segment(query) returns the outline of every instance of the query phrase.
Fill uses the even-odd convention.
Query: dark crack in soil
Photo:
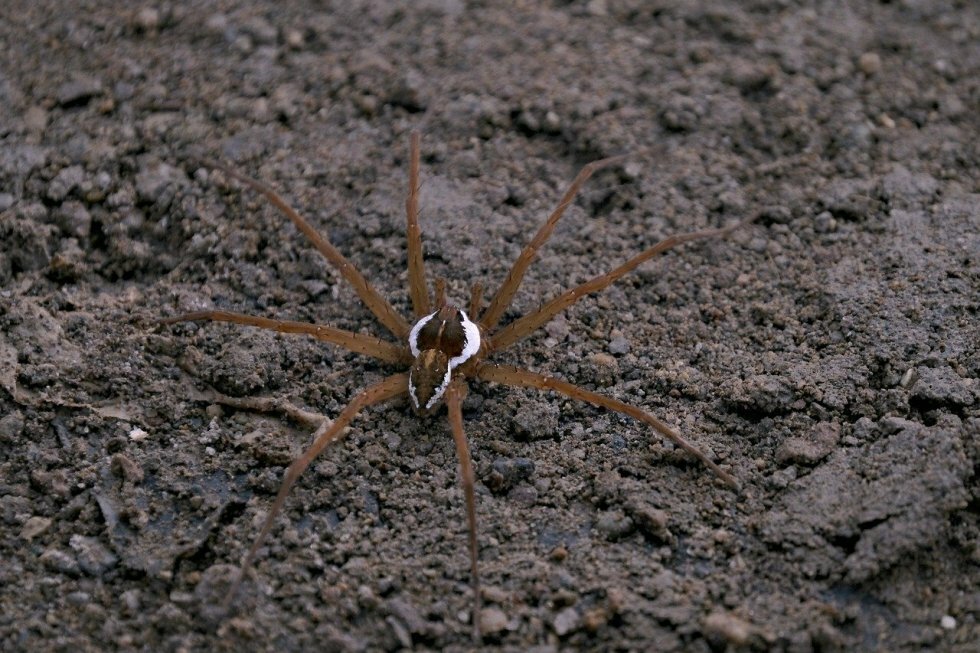
[[[402,311],[407,311],[404,203],[409,131],[424,133],[421,202],[427,266],[463,302],[474,280],[493,289],[581,164],[629,150],[631,159],[591,180],[535,263],[505,322],[674,232],[757,219],[726,240],[685,246],[649,263],[606,292],[586,299],[502,358],[648,408],[681,430],[744,483],[737,495],[636,422],[551,395],[474,384],[463,410],[477,470],[485,648],[518,651],[590,650],[973,651],[980,638],[980,184],[980,4],[968,2],[658,2],[599,0],[548,3],[382,2],[9,2],[0,5],[0,649],[7,651],[470,650],[469,566],[455,452],[444,416],[418,420],[404,403],[367,411],[298,483],[230,618],[215,609],[272,500],[285,465],[308,442],[309,430],[285,419],[215,406],[207,393],[281,397],[330,417],[389,368],[314,341],[220,324],[153,327],[154,318],[213,307],[385,335],[343,281],[278,213],[253,193],[193,163],[201,155],[220,159],[281,189]]]

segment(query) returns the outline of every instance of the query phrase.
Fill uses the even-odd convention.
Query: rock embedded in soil
[[[48,569],[64,574],[73,576],[78,574],[80,568],[77,559],[71,553],[56,547],[51,547],[43,552],[39,558],[40,562]]]
[[[784,441],[776,451],[776,460],[780,465],[793,464],[814,465],[832,453],[840,438],[840,428],[838,424],[827,422],[822,422],[815,425],[805,437],[791,437]]]
[[[964,379],[948,366],[936,368],[920,367],[917,371],[918,378],[914,383],[910,391],[910,399],[928,407],[961,407],[973,405],[975,399],[976,381],[972,379]]]
[[[18,439],[24,430],[25,424],[23,414],[18,411],[14,411],[0,418],[0,442],[11,443]]]
[[[552,621],[552,627],[556,635],[563,637],[576,630],[581,626],[581,619],[577,610],[573,607],[567,607],[555,615]]]
[[[520,483],[528,480],[534,475],[535,467],[533,460],[523,457],[515,458],[498,458],[493,461],[490,474],[484,479],[484,483],[495,493],[504,493],[510,490]]]
[[[494,607],[488,607],[481,610],[480,617],[480,624],[481,632],[486,635],[494,635],[503,631],[507,628],[508,620],[506,614],[498,608]]]
[[[56,99],[59,105],[66,106],[81,104],[85,103],[93,97],[100,94],[103,89],[103,84],[99,78],[88,75],[80,75],[70,80],[65,82],[57,88]]]
[[[99,578],[118,563],[118,557],[96,538],[82,535],[72,535],[69,541],[69,545],[76,553],[79,566],[85,573]]]
[[[25,540],[29,541],[46,532],[51,527],[52,519],[39,516],[33,516],[26,521],[20,533],[20,537]]]
[[[715,611],[705,617],[702,623],[703,632],[709,640],[719,641],[734,647],[741,647],[748,643],[753,631],[751,624],[731,613],[722,611]]]

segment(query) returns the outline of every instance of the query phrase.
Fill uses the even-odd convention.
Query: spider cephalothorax
[[[738,487],[733,477],[677,432],[643,409],[546,375],[485,360],[492,354],[508,348],[532,333],[587,294],[599,292],[656,255],[687,241],[725,236],[744,223],[722,228],[678,234],[664,239],[611,270],[550,299],[534,311],[498,329],[498,322],[510,305],[529,266],[584,183],[595,171],[618,164],[624,157],[614,157],[589,164],[580,171],[552,213],[520,255],[484,311],[482,304],[482,286],[474,284],[468,313],[445,302],[445,284],[437,283],[434,303],[425,276],[418,213],[420,138],[416,132],[411,139],[409,194],[406,202],[409,288],[414,314],[414,326],[377,292],[350,261],[281,198],[274,190],[262,183],[213,162],[205,164],[257,190],[293,222],[350,285],[381,324],[395,336],[396,342],[322,325],[280,320],[218,310],[200,311],[162,320],[163,325],[192,320],[224,321],[288,333],[302,333],[392,365],[408,366],[410,371],[396,373],[358,393],[333,420],[301,410],[284,401],[217,399],[232,406],[264,411],[276,406],[294,418],[317,424],[313,443],[289,466],[275,500],[242,563],[241,570],[229,590],[225,606],[229,605],[282,507],[292,486],[317,455],[344,433],[344,429],[362,409],[406,395],[418,414],[432,414],[445,402],[459,460],[467,514],[474,607],[472,621],[475,636],[479,631],[480,603],[473,468],[463,428],[461,404],[470,379],[519,387],[546,389],[633,417],[649,426],[700,461],[730,486]]]

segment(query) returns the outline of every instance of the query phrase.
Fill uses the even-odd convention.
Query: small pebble
[[[60,170],[56,176],[50,182],[47,189],[47,198],[55,202],[60,202],[66,198],[71,192],[81,184],[84,179],[84,169],[80,166],[69,166]]]
[[[149,31],[156,30],[160,24],[160,12],[156,8],[150,7],[144,7],[138,11],[135,20],[137,26],[144,31]]]
[[[524,506],[532,506],[536,504],[538,497],[538,492],[533,486],[522,484],[510,491],[508,498],[517,504]]]
[[[14,411],[10,413],[2,418],[0,418],[0,441],[7,442],[12,442],[22,434],[25,426],[25,422],[22,413]]]
[[[823,211],[814,217],[814,228],[817,233],[829,233],[835,231],[837,227],[837,223],[832,214],[828,211]]]
[[[112,457],[110,464],[110,469],[113,474],[131,483],[138,484],[144,479],[144,473],[140,465],[124,454],[118,453]]]
[[[90,575],[97,577],[101,576],[117,564],[119,558],[107,548],[96,538],[76,534],[70,537],[69,545],[75,552],[78,560],[78,564],[82,570]]]
[[[79,76],[61,85],[56,92],[56,100],[59,105],[65,106],[85,103],[91,98],[102,92],[102,83],[99,79],[88,76]]]
[[[71,236],[83,239],[88,238],[91,232],[92,217],[83,203],[76,201],[65,201],[55,213],[59,225],[64,232]]]
[[[140,608],[141,603],[140,598],[140,589],[132,589],[124,592],[119,596],[122,603],[126,608],[128,610],[133,613],[137,612]]]
[[[612,356],[605,353],[599,352],[591,355],[591,359],[594,364],[604,367],[616,367],[616,359]]]
[[[43,107],[35,105],[30,107],[25,111],[24,118],[24,123],[28,130],[38,133],[43,131],[47,126],[49,118],[48,113]]]
[[[708,638],[721,640],[733,646],[743,646],[748,643],[752,630],[752,625],[731,613],[718,611],[710,614],[704,619],[703,626],[704,633]]]
[[[621,355],[629,353],[631,347],[629,342],[624,336],[619,336],[612,339],[608,345],[608,349],[611,354],[617,355]]]
[[[930,407],[943,406],[968,406],[974,404],[973,380],[960,377],[952,368],[946,366],[937,368],[921,367],[917,369],[918,378],[912,386],[909,398]]]
[[[33,516],[27,520],[21,530],[20,537],[25,540],[29,541],[47,531],[53,521],[49,518],[37,516]]]
[[[481,610],[480,617],[480,628],[482,633],[486,635],[492,635],[500,632],[506,629],[508,621],[506,614],[498,608],[494,607],[488,607]]]
[[[169,596],[171,602],[181,605],[188,605],[194,602],[194,595],[189,592],[177,590],[173,590]]]
[[[388,611],[405,625],[411,633],[418,634],[426,632],[427,628],[426,620],[414,604],[400,598],[393,598],[387,602]]]
[[[858,66],[863,73],[870,76],[879,72],[881,68],[881,60],[879,55],[873,52],[866,52],[859,57]]]
[[[490,585],[481,587],[481,594],[484,600],[490,603],[503,604],[507,602],[510,598],[510,594],[504,590],[498,587]]]
[[[906,388],[910,385],[913,380],[915,371],[914,368],[909,368],[903,375],[899,383],[900,387]]]
[[[941,627],[945,630],[954,630],[957,625],[957,620],[953,617],[949,615],[943,615],[940,621]]]
[[[597,632],[608,620],[609,615],[605,609],[601,608],[594,608],[587,611],[583,617],[583,625],[586,630],[591,633]]]
[[[598,532],[604,535],[605,538],[611,541],[615,541],[623,538],[633,531],[634,527],[633,520],[622,512],[617,510],[603,512],[596,522],[595,527]]]
[[[776,462],[782,465],[793,464],[814,465],[834,451],[840,439],[840,424],[829,422],[820,422],[804,437],[791,437],[782,442],[776,452]]]
[[[305,41],[302,31],[295,29],[290,29],[285,32],[285,43],[292,49],[297,50],[303,47]]]
[[[531,478],[535,470],[534,462],[530,458],[520,457],[516,458],[498,458],[492,462],[492,471],[484,481],[491,491],[497,493],[509,491],[518,484]]]
[[[637,498],[628,502],[626,506],[627,511],[635,524],[644,535],[666,542],[671,539],[671,534],[668,529],[669,517],[667,512]]]
[[[560,562],[566,559],[568,555],[568,551],[566,547],[562,545],[559,545],[552,550],[550,554],[551,559],[557,562]]]
[[[137,196],[143,201],[149,203],[154,203],[162,200],[167,192],[168,188],[172,188],[184,179],[183,171],[166,163],[154,161],[147,161],[142,165],[135,178]]]
[[[66,574],[74,575],[78,573],[79,569],[78,562],[72,554],[66,551],[56,548],[49,548],[42,553],[39,558],[42,564],[50,570]]]
[[[77,606],[85,605],[91,601],[91,596],[89,593],[81,591],[68,593],[65,598],[68,603]]]
[[[578,628],[580,623],[580,618],[577,610],[573,607],[568,607],[559,612],[554,618],[552,622],[552,626],[556,634],[560,637],[564,636]]]

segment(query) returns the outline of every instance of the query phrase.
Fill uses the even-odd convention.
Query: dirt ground
[[[645,408],[681,430],[744,484],[737,494],[640,423],[552,394],[473,383],[463,411],[476,469],[485,648],[518,651],[975,651],[980,635],[980,128],[980,5],[972,2],[751,2],[600,0],[543,3],[202,1],[145,3],[10,1],[0,6],[0,649],[6,651],[348,651],[470,648],[471,600],[465,517],[446,414],[420,420],[404,401],[367,411],[301,479],[229,618],[215,608],[276,493],[285,466],[309,441],[310,429],[281,417],[221,407],[207,393],[280,397],[332,417],[362,388],[397,369],[313,340],[225,324],[153,325],[155,318],[212,307],[387,335],[339,276],[283,217],[250,190],[194,163],[199,156],[215,157],[278,188],[407,315],[404,199],[409,132],[423,132],[421,215],[429,273],[447,279],[451,298],[464,303],[474,280],[493,291],[582,164],[630,151],[628,161],[591,179],[535,262],[505,323],[672,233],[757,219],[727,239],[684,245],[645,265],[602,295],[589,297],[497,360],[550,373]]]

